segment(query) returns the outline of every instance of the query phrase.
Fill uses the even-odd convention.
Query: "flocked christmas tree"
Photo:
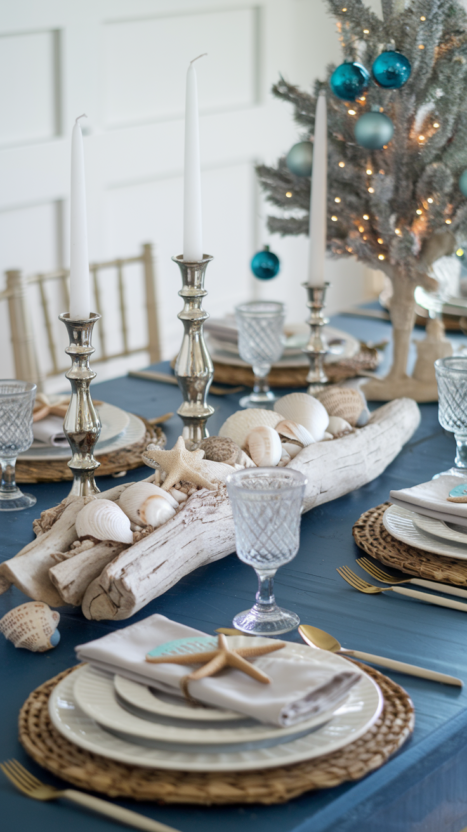
[[[459,0],[406,0],[382,0],[382,20],[359,0],[325,0],[337,23],[343,50],[343,66],[328,66],[326,80],[314,83],[314,94],[308,94],[281,78],[273,88],[274,95],[293,105],[295,120],[302,130],[302,142],[313,141],[316,100],[321,89],[326,89],[328,121],[327,249],[335,257],[354,257],[373,268],[382,269],[393,281],[392,318],[394,329],[394,355],[392,368],[385,382],[370,382],[369,396],[382,399],[405,393],[421,400],[430,398],[433,393],[406,375],[407,357],[415,314],[414,289],[418,284],[432,290],[436,285],[429,273],[433,261],[454,251],[456,243],[467,240],[467,174],[461,179],[467,168],[467,16]],[[310,177],[306,158],[307,144],[298,144],[293,151],[279,160],[276,167],[258,166],[257,173],[268,200],[282,212],[268,219],[269,230],[284,235],[308,234],[310,191]]]

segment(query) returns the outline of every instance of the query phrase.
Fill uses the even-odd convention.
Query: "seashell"
[[[286,443],[282,443],[282,448],[285,449],[291,459],[295,458],[298,454],[303,448],[300,445],[288,442],[284,442]]]
[[[245,451],[241,450],[240,455],[238,459],[235,467],[239,466],[245,468],[252,467],[256,467],[255,464],[249,455]]]
[[[282,457],[282,445],[278,433],[271,427],[264,425],[253,428],[248,435],[246,441],[247,446],[252,459],[256,465],[266,467],[277,466]]]
[[[346,420],[354,428],[364,407],[363,401],[360,392],[354,388],[334,386],[324,390],[318,394],[319,401],[323,404],[330,416],[338,416]]]
[[[305,393],[291,393],[279,399],[274,406],[274,410],[283,414],[285,420],[297,423],[305,428],[311,435],[314,441],[320,441],[327,427],[328,421],[328,414],[325,407],[315,398]]]
[[[77,534],[79,538],[90,536],[99,540],[110,540],[125,543],[133,543],[133,536],[130,526],[130,520],[120,507],[113,501],[105,499],[95,499],[85,505],[77,515],[75,525]]]
[[[245,449],[246,438],[252,429],[259,426],[268,426],[273,428],[285,417],[276,412],[271,410],[251,408],[235,412],[224,423],[219,431],[219,437],[227,437],[233,440],[240,448]]]
[[[200,449],[204,450],[206,460],[221,462],[232,466],[237,463],[242,453],[241,448],[231,439],[227,437],[213,436],[203,439],[199,445]]]
[[[232,474],[232,466],[225,463],[204,459],[200,461],[199,469],[203,476],[213,482],[225,482],[227,476]]]
[[[315,441],[313,437],[304,426],[290,420],[283,420],[277,424],[275,429],[280,436],[290,440],[299,442],[304,447],[306,447]]]
[[[59,613],[50,609],[44,602],[35,601],[23,604],[9,611],[0,621],[0,632],[18,648],[25,648],[33,652],[44,652],[56,646],[60,640],[60,634],[57,628],[60,618]]]
[[[323,436],[323,439],[320,441],[328,441],[334,439],[334,436],[330,433],[326,431]]]
[[[330,416],[329,421],[327,432],[331,434],[334,437],[345,433],[349,433],[353,431],[352,426],[344,419],[338,416]]]
[[[144,526],[149,525],[155,527],[162,525],[167,520],[174,516],[178,503],[174,497],[156,485],[149,482],[138,482],[128,487],[121,495],[118,504],[132,522]]]
[[[163,492],[165,493],[169,493],[176,500],[179,505],[187,500],[187,494],[175,488],[171,488],[168,492]]]

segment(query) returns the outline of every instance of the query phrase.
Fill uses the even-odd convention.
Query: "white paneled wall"
[[[307,239],[270,239],[265,229],[267,211],[255,181],[254,166],[258,161],[272,162],[298,138],[290,107],[271,98],[270,87],[280,74],[307,88],[329,61],[340,58],[336,31],[320,0],[67,0],[22,0],[0,6],[0,155],[0,269],[20,268],[29,273],[68,265],[68,221],[70,136],[74,118],[85,111],[89,119],[84,121],[90,256],[93,261],[135,254],[143,242],[154,242],[157,254],[157,278],[164,357],[171,357],[180,343],[182,328],[176,316],[181,307],[178,269],[170,258],[182,249],[183,118],[185,75],[189,60],[206,51],[209,55],[197,64],[199,91],[205,250],[216,257],[207,272],[207,310],[215,316],[231,310],[235,302],[257,295],[286,300],[291,322],[305,317],[305,294],[300,285],[306,272]],[[328,278],[333,280],[330,311],[360,300],[366,293],[366,270],[348,261],[328,263]],[[265,241],[282,257],[282,272],[278,279],[263,286],[253,279],[248,266],[252,255]],[[126,297],[131,325],[130,342],[137,347],[145,341],[142,286],[136,269],[130,275]],[[14,375],[5,302],[0,305],[0,377]],[[103,296],[111,318],[117,306],[114,276],[110,275]],[[39,351],[45,353],[43,328],[37,314],[37,298],[32,295]],[[118,341],[119,336],[108,323],[107,339]],[[63,300],[55,297],[57,313]]]

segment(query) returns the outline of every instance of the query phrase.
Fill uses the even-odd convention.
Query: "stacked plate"
[[[106,402],[96,407],[102,424],[100,438],[94,451],[95,455],[110,453],[141,441],[145,435],[146,427],[140,418]],[[40,442],[34,442],[32,446],[25,452],[19,455],[18,459],[28,461],[50,461],[63,459],[67,460],[71,458],[70,446],[60,447],[52,447]]]
[[[411,546],[439,555],[467,561],[467,528],[428,517],[401,507],[391,505],[383,515],[383,524],[387,531],[395,538]]]
[[[378,718],[383,706],[382,694],[372,679],[363,673],[360,682],[352,688],[338,707],[287,728],[277,728],[233,712],[190,703],[179,696],[159,691],[119,676],[113,676],[85,665],[62,680],[55,688],[49,702],[49,712],[55,728],[72,743],[96,754],[131,765],[189,771],[240,771],[269,768],[319,757],[346,746],[364,734]],[[346,660],[330,653],[295,644],[288,644],[283,650],[289,657],[338,672],[349,668]],[[250,646],[251,640],[247,637],[232,637],[233,647]],[[261,643],[269,643],[270,639],[261,639]]]

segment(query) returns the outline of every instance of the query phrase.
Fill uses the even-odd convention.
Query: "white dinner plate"
[[[122,434],[128,426],[130,419],[130,414],[124,410],[116,406],[104,402],[96,408],[102,423],[99,441],[97,447],[105,444]],[[44,451],[44,443],[39,441],[34,441],[27,453],[35,450]],[[63,448],[52,446],[47,446],[47,451],[59,450],[63,450]],[[69,455],[69,446],[66,445],[65,449]]]
[[[449,523],[420,514],[414,512],[414,523],[420,531],[427,533],[441,539],[467,547],[467,527],[461,531],[462,527],[453,523]]]
[[[205,705],[199,705],[184,698],[175,696],[135,682],[124,677],[116,675],[114,679],[114,686],[118,696],[130,706],[150,715],[162,716],[174,719],[202,722],[230,722],[245,719],[244,715],[231,711],[218,709]]]
[[[121,449],[142,440],[146,432],[146,427],[140,418],[127,412],[128,420],[128,425],[118,436],[104,443],[98,442],[94,452],[96,456],[113,452]],[[67,460],[71,458],[71,452],[69,447],[60,448],[47,447],[43,449],[35,448],[31,448],[27,451],[19,455],[18,459],[33,461],[47,461],[61,459]]]
[[[73,690],[78,670],[64,678],[54,689],[49,701],[49,711],[52,722],[56,729],[71,742],[96,754],[128,764],[145,767],[192,771],[240,771],[269,768],[294,763],[328,754],[353,742],[365,733],[376,721],[383,707],[383,698],[378,686],[364,672],[359,683],[350,690],[345,700],[326,724],[298,739],[271,747],[247,751],[210,753],[149,748],[137,743],[121,739],[103,728],[80,709],[74,699]],[[341,657],[301,645],[289,644],[296,656],[306,656],[311,660],[321,654],[321,659],[327,658],[336,670],[348,670],[349,664]]]
[[[418,528],[414,521],[415,512],[410,511],[401,507],[392,505],[385,512],[383,516],[383,525],[390,534],[397,539],[411,546],[439,555],[463,560],[467,560],[467,546],[454,543],[449,543],[441,539],[429,536]]]

